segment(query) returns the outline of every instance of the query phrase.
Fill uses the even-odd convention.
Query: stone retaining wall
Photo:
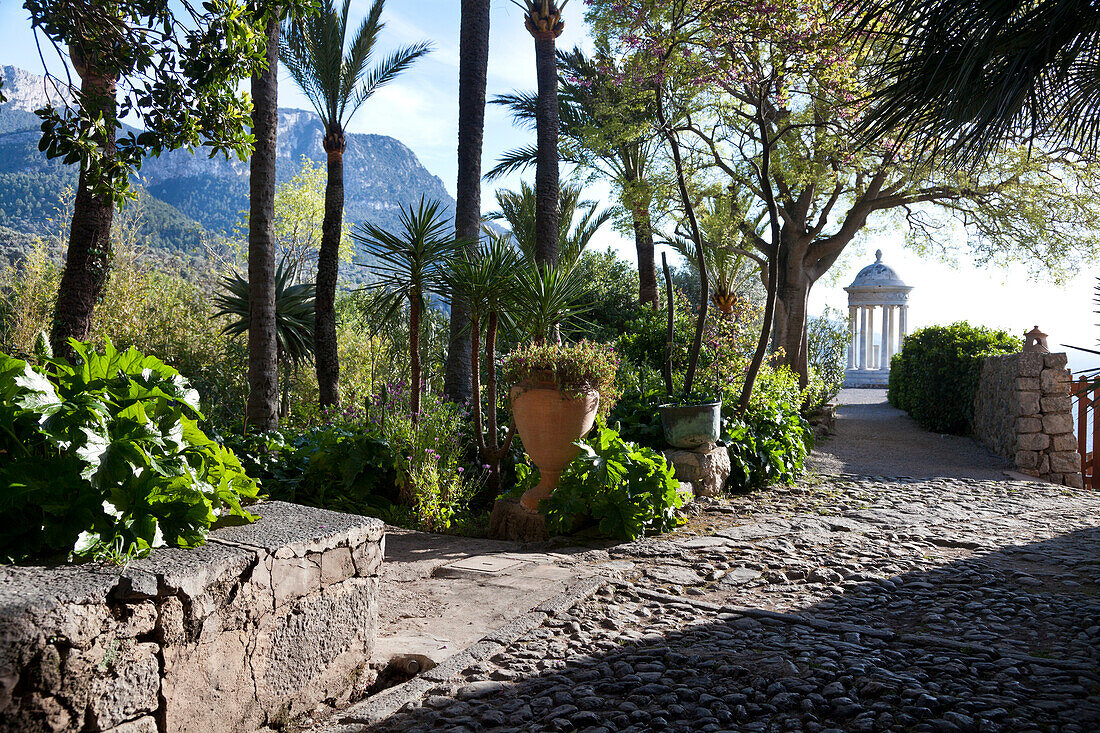
[[[107,731],[119,733],[250,731],[286,720],[327,700],[357,694],[368,681],[363,674],[374,643],[378,609],[378,574],[384,550],[383,524],[378,520],[278,502],[264,502],[254,510],[261,518],[255,524],[216,530],[205,546],[189,550],[166,547],[123,568],[96,564],[85,565],[0,567],[0,731]]]
[[[1052,354],[1026,352],[987,358],[983,363],[974,408],[974,432],[976,437],[1000,455],[1013,459],[1019,471],[1054,483],[1082,488],[1081,465],[1073,430],[1072,403],[1070,395],[1070,375],[1066,368],[1067,356],[1063,353]]]

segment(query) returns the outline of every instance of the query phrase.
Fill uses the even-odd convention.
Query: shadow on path
[[[994,480],[1005,480],[1004,472],[1013,468],[1011,462],[997,455],[971,438],[933,433],[921,427],[905,413],[889,405],[885,389],[844,389],[837,398],[839,404],[836,434],[821,441],[810,460],[811,466],[820,474],[846,473],[873,476],[903,476],[915,478],[952,477]]]
[[[429,698],[426,707],[404,710],[380,724],[376,730],[801,731],[1097,731],[1100,721],[1100,528],[1092,528],[1021,546],[1007,546],[928,570],[865,580],[795,614],[699,604],[631,588],[587,602],[583,626],[570,616],[560,617],[483,665],[483,679],[458,690],[458,696]],[[1020,571],[1021,563],[1031,563],[1033,572]],[[536,662],[545,668],[528,672]],[[513,678],[513,684],[492,681]]]

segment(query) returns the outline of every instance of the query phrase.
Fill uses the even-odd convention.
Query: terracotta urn
[[[527,453],[540,472],[540,483],[523,494],[519,502],[526,510],[537,511],[539,502],[552,494],[564,469],[581,452],[573,443],[584,437],[593,427],[600,399],[599,392],[591,391],[573,397],[563,393],[552,380],[543,380],[528,384],[514,386],[509,390],[516,427]]]

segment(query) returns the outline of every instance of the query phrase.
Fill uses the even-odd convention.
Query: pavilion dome
[[[882,250],[876,250],[876,261],[860,270],[848,289],[880,288],[901,289],[908,287],[891,267],[882,263]]]

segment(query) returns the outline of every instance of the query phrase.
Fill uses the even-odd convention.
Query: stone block
[[[327,551],[321,556],[321,585],[328,585],[345,580],[356,575],[356,568],[351,549],[347,547],[338,547]]]
[[[725,447],[710,444],[693,450],[672,449],[664,451],[665,458],[674,468],[676,478],[689,482],[696,496],[714,496],[722,493],[731,471],[731,466],[728,452]]]
[[[1039,464],[1039,453],[1032,451],[1016,451],[1015,462],[1017,466],[1022,469],[1037,469]]]
[[[524,542],[535,542],[549,539],[544,515],[527,509],[521,505],[517,499],[501,498],[494,505],[490,518],[489,537],[496,539]]]
[[[1025,416],[1016,418],[1016,431],[1018,434],[1039,433],[1042,429],[1042,422],[1040,417]]]
[[[1043,414],[1072,414],[1072,399],[1067,395],[1056,395],[1052,396],[1045,396],[1041,398],[1041,406]]]
[[[1051,435],[1071,433],[1073,429],[1073,421],[1069,414],[1050,414],[1042,416],[1043,428],[1044,432]]]
[[[1068,355],[1063,352],[1061,353],[1051,353],[1044,355],[1044,366],[1048,369],[1065,369],[1068,361]]]
[[[1064,475],[1062,483],[1065,485],[1074,488],[1081,489],[1084,487],[1082,474],[1078,472],[1079,473],[1068,473]]]
[[[1063,369],[1044,369],[1041,373],[1040,379],[1041,389],[1044,395],[1068,395],[1070,391],[1070,381],[1069,374]]]
[[[91,684],[88,715],[97,730],[105,730],[144,714],[153,714],[158,710],[161,678],[158,658],[159,646],[151,643],[142,643],[120,650],[117,658],[105,657],[95,669],[96,676]]]
[[[1049,474],[1051,469],[1049,455],[1045,453],[1040,453],[1039,460],[1039,464],[1036,470],[1039,476],[1045,476]]]
[[[1040,380],[1035,377],[1018,377],[1015,381],[1015,386],[1018,391],[1040,391]]]
[[[1050,444],[1050,437],[1044,433],[1030,433],[1022,434],[1017,437],[1017,450],[1026,451],[1041,451],[1046,449]]]
[[[1078,446],[1076,437],[1071,433],[1065,433],[1051,436],[1051,450],[1056,452],[1061,451],[1076,451]]]
[[[384,538],[379,543],[370,542],[359,545],[352,550],[352,555],[357,575],[361,577],[373,577],[379,574],[384,555]]]
[[[271,567],[271,582],[274,593],[276,606],[280,606],[286,603],[319,590],[321,586],[321,572],[319,557],[312,554],[308,557],[274,558]]]
[[[1040,392],[1017,392],[1017,415],[1024,416],[1036,415],[1040,413]]]
[[[1044,355],[1040,353],[1030,352],[1025,352],[1017,355],[1018,375],[1024,377],[1039,377],[1044,367]]]
[[[1075,471],[1080,471],[1081,464],[1079,454],[1075,451],[1064,451],[1050,454],[1051,471],[1061,473],[1071,473]]]

